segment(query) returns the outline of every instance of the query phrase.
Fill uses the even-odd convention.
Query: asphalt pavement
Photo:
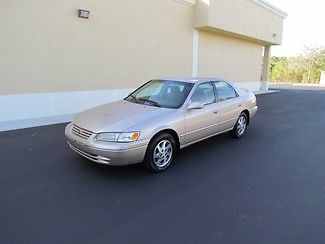
[[[158,174],[152,174],[145,171],[138,165],[122,167],[113,167],[98,165],[80,157],[69,149],[64,138],[64,124],[46,126],[0,133],[0,243],[251,243],[325,243],[325,90],[317,89],[287,89],[281,85],[280,92],[257,96],[259,110],[244,137],[238,140],[231,139],[227,134],[217,136],[189,147],[181,151],[174,166],[165,172]]]

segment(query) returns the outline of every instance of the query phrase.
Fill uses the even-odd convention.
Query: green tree
[[[320,77],[321,71],[325,71],[325,48],[305,47],[304,53],[298,56],[294,57],[272,57],[271,64],[271,68],[270,77],[271,81],[276,82],[285,82],[312,83],[317,83],[320,81]]]

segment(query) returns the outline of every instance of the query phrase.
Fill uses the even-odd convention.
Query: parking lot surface
[[[315,89],[285,89],[281,88],[280,92],[258,96],[259,111],[251,123],[246,135],[238,140],[231,139],[227,134],[217,136],[182,150],[175,165],[165,172],[158,174],[150,174],[137,165],[117,168],[95,164],[77,155],[68,148],[64,136],[64,124],[47,126],[0,133],[0,243],[310,243],[325,243],[325,90]]]

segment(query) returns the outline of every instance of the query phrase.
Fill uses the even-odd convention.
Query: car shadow
[[[194,144],[183,149],[177,154],[174,165],[164,172],[158,173],[151,172],[145,169],[141,163],[132,165],[122,166],[113,166],[98,164],[76,154],[73,159],[75,165],[76,163],[81,170],[88,170],[99,176],[122,179],[126,179],[147,176],[158,176],[181,173],[187,170],[193,170],[193,168],[197,166],[197,163],[204,163],[206,166],[212,163],[215,165],[216,158],[215,157],[217,150],[219,159],[223,155],[229,153],[232,144],[240,140],[235,140],[231,139],[227,132],[225,133]],[[222,163],[224,160],[220,160]]]

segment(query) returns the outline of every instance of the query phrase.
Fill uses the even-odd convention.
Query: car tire
[[[173,162],[176,155],[176,143],[175,138],[171,135],[167,133],[163,133],[154,137],[149,144],[146,152],[144,161],[143,163],[146,169],[153,172],[161,172],[167,169]]]
[[[243,136],[244,136],[245,132],[246,132],[248,123],[248,119],[246,113],[242,112],[239,116],[239,117],[232,131],[230,131],[230,134],[232,138],[239,138]]]

